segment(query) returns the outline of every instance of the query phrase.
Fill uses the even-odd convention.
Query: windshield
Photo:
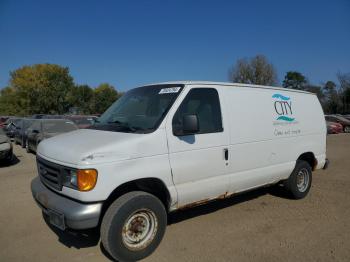
[[[96,124],[91,129],[96,129],[120,132],[149,133],[153,131],[157,128],[183,88],[179,85],[155,85],[153,86],[148,86],[136,88],[131,90],[126,93],[119,99],[98,119]]]
[[[6,120],[5,124],[15,123],[19,120],[21,119],[14,118],[10,118]]]
[[[26,119],[25,121],[24,119],[23,126],[24,131],[25,130],[29,128],[34,121],[35,120],[30,120]]]
[[[72,131],[77,129],[75,125],[72,122],[68,121],[45,121],[43,124],[44,128],[43,128],[45,133],[62,133]]]

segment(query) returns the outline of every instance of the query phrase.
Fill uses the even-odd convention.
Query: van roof
[[[316,94],[306,91],[280,87],[268,86],[249,84],[238,83],[222,82],[201,81],[170,81],[168,82],[164,82],[151,84],[145,85],[144,86],[164,85],[168,84],[175,85],[202,85],[231,86],[241,87],[258,88],[266,89],[277,90],[292,92],[311,94],[315,95]]]

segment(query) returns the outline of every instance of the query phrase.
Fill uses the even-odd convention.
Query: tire
[[[312,181],[312,170],[310,165],[305,161],[301,160],[297,160],[296,165],[293,171],[290,176],[284,183],[285,188],[290,192],[292,198],[297,199],[301,199],[305,197],[308,193],[311,187]]]
[[[8,164],[12,164],[14,157],[12,149],[6,159],[6,163]]]
[[[346,133],[350,133],[350,126],[345,126],[344,129],[345,134]]]
[[[112,257],[118,261],[134,261],[142,259],[150,255],[157,247],[160,243],[165,233],[167,222],[167,214],[163,203],[156,197],[148,193],[140,191],[133,191],[121,196],[113,202],[104,215],[101,225],[101,241],[105,249]],[[135,240],[135,234],[141,234],[141,241]],[[140,232],[140,226],[142,231],[142,225],[144,232]],[[134,223],[139,223],[136,227]]]

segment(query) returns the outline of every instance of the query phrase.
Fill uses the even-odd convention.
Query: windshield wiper
[[[115,121],[110,121],[106,123],[111,124],[116,124],[117,126],[133,132],[135,132],[141,129],[142,128],[130,126],[128,123],[124,122],[122,122],[117,120]]]

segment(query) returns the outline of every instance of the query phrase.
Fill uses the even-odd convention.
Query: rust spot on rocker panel
[[[186,209],[201,205],[202,205],[212,200],[210,199],[205,199],[191,203],[181,206],[178,207],[178,209]]]
[[[212,201],[225,199],[232,196],[234,193],[225,192],[225,193],[218,196],[214,198],[209,198],[198,201],[181,206],[178,206],[178,208],[179,210],[191,208],[196,206],[203,205],[207,203]]]

